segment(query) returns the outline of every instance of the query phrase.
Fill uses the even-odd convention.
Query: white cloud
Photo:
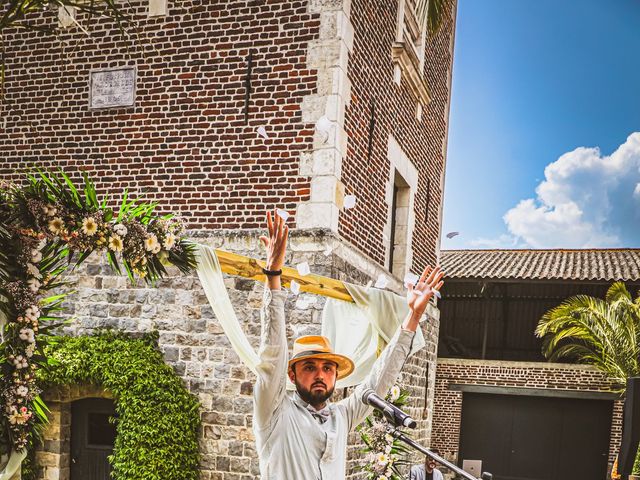
[[[469,243],[473,248],[484,249],[510,249],[521,248],[524,246],[518,238],[512,235],[504,234],[494,239],[481,237],[470,241]]]
[[[581,147],[565,154],[545,168],[545,178],[536,189],[537,198],[522,200],[505,214],[503,218],[511,235],[520,239],[527,246],[535,248],[576,248],[630,246],[628,242],[640,243],[640,131],[628,136],[626,141],[611,155],[603,156],[598,148]]]

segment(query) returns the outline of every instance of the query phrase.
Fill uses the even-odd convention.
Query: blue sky
[[[549,248],[640,247],[640,132],[640,107],[640,0],[533,0],[459,0],[456,32],[442,239],[442,248]],[[458,231],[461,235],[447,240],[446,232]]]

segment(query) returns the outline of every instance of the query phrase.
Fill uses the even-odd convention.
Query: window
[[[390,252],[388,269],[397,277],[403,278],[407,270],[406,262],[407,258],[408,234],[408,227],[410,200],[410,187],[399,173],[395,170],[393,193],[390,246]]]
[[[390,134],[388,142],[388,159],[390,163],[390,168],[386,192],[386,202],[388,206],[387,214],[389,219],[384,229],[383,236],[387,249],[385,260],[385,266],[395,277],[402,278],[411,269],[413,257],[412,248],[412,241],[415,222],[414,205],[414,196],[417,191],[418,183],[418,172],[393,136]]]
[[[430,96],[424,73],[426,32],[422,30],[415,16],[415,0],[400,0],[397,17],[396,38],[392,48],[392,59],[394,63],[394,79],[399,86],[404,78],[409,89],[418,101],[417,116],[421,115],[422,108],[430,102]]]

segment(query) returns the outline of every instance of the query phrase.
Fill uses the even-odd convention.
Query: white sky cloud
[[[480,237],[469,242],[472,248],[483,249],[510,249],[521,248],[524,246],[518,238],[512,235],[503,234],[496,238],[486,238]]]
[[[598,148],[581,147],[565,154],[545,168],[545,178],[536,189],[537,197],[522,200],[505,214],[503,218],[510,233],[515,239],[513,243],[535,248],[575,248],[633,246],[640,244],[640,131],[631,135],[615,152],[608,156],[603,156]],[[504,235],[495,240],[477,239],[478,246],[492,242],[504,243],[510,239]],[[627,245],[631,240],[635,245]]]

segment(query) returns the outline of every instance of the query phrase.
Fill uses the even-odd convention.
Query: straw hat
[[[354,369],[354,363],[346,356],[334,353],[329,341],[327,337],[315,335],[308,335],[297,338],[294,342],[292,356],[289,362],[289,369],[293,364],[305,359],[325,359],[336,363],[338,367],[337,379],[341,379],[351,374]]]

